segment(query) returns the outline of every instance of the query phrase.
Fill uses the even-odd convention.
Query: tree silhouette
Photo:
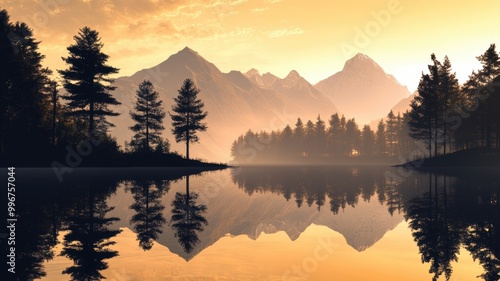
[[[131,218],[130,223],[134,225],[134,229],[137,234],[137,239],[139,242],[139,246],[145,250],[150,250],[153,245],[153,240],[157,239],[158,235],[162,233],[162,227],[166,222],[162,212],[166,208],[160,201],[162,195],[169,190],[168,182],[160,181],[140,180],[130,181],[130,191],[133,193],[134,203],[129,207],[136,212]]]
[[[93,188],[89,188],[82,206],[75,206],[72,212],[67,219],[67,225],[65,229],[69,232],[64,236],[63,247],[60,255],[65,256],[72,260],[74,264],[65,269],[62,273],[71,275],[71,280],[100,280],[106,278],[99,272],[108,268],[108,264],[103,260],[112,258],[118,255],[118,251],[110,250],[108,247],[114,244],[110,239],[122,231],[109,229],[109,225],[118,220],[116,217],[107,218],[106,214],[114,208],[108,207],[104,197],[94,194]]]
[[[152,150],[151,144],[158,146],[161,142],[161,133],[164,128],[162,124],[165,114],[161,106],[162,101],[158,99],[158,92],[154,91],[154,87],[150,81],[144,80],[139,86],[137,93],[137,99],[134,106],[135,112],[130,112],[131,117],[137,123],[130,128],[135,134],[130,144],[136,151],[143,150],[147,152]]]
[[[5,153],[11,155],[12,160],[22,159],[30,162],[35,158],[39,157],[47,151],[51,151],[50,132],[50,115],[51,109],[48,97],[51,71],[42,67],[42,61],[44,57],[39,51],[39,42],[34,38],[32,30],[24,23],[20,22],[12,23],[6,10],[0,10],[0,134],[0,153]]]
[[[191,253],[196,245],[200,242],[197,231],[204,231],[204,225],[209,224],[203,215],[207,210],[206,205],[197,205],[196,201],[198,197],[198,193],[190,193],[189,188],[189,174],[186,178],[186,193],[183,194],[178,192],[175,194],[175,198],[171,204],[172,208],[172,216],[170,222],[171,227],[175,230],[175,235],[186,253]]]
[[[88,127],[89,137],[94,131],[95,127],[96,118],[108,116],[117,116],[117,114],[107,108],[108,105],[116,105],[120,104],[109,92],[117,88],[111,85],[114,80],[106,77],[111,74],[118,73],[118,69],[110,66],[106,64],[109,57],[101,51],[103,45],[97,31],[93,30],[88,27],[80,29],[78,35],[74,36],[75,44],[71,45],[67,48],[70,55],[62,60],[69,65],[68,69],[59,71],[64,80],[63,85],[69,94],[62,97],[68,101],[68,105],[71,110],[68,114],[83,118],[88,122]]]
[[[172,110],[177,114],[171,115],[173,129],[172,130],[177,142],[186,141],[186,159],[189,159],[189,144],[192,143],[198,142],[197,132],[206,131],[207,127],[205,123],[201,123],[207,117],[207,112],[203,112],[204,103],[199,99],[197,97],[199,91],[190,79],[186,79],[183,83],[182,87],[178,91],[178,96],[174,98],[175,103],[172,107]]]
[[[304,127],[302,120],[298,118],[293,131],[293,137],[294,141],[293,143],[294,147],[297,151],[296,156],[303,156],[304,148],[304,138],[305,134]]]
[[[385,134],[386,138],[386,150],[389,156],[395,156],[397,153],[398,137],[398,133],[399,129],[397,119],[392,110],[391,110],[387,116],[386,125],[386,130]]]
[[[366,156],[373,156],[376,150],[376,140],[374,132],[370,129],[369,125],[365,125],[363,128],[361,135],[361,141],[360,148],[359,150],[361,155]]]
[[[450,195],[448,192],[445,177],[443,186],[439,187],[437,175],[431,173],[429,176],[429,192],[425,193],[422,197],[416,197],[410,201],[410,205],[405,216],[412,230],[412,234],[420,250],[422,262],[430,263],[430,267],[429,272],[434,274],[433,280],[437,280],[443,273],[448,281],[452,273],[451,261],[458,261],[458,254],[460,247],[462,233],[462,229],[453,224],[453,221],[450,216],[452,207]]]
[[[429,156],[432,156],[432,148],[434,136],[434,124],[436,123],[434,111],[437,102],[435,101],[436,97],[433,92],[431,80],[430,76],[427,74],[423,74],[418,86],[418,94],[411,102],[411,110],[409,114],[410,135],[415,139],[424,141],[429,149]]]
[[[337,156],[341,154],[340,149],[341,151],[341,142],[343,133],[343,129],[341,126],[341,120],[338,115],[339,114],[335,113],[331,117],[329,121],[328,138],[328,151],[330,156]]]

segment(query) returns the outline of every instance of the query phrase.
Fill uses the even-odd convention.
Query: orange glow
[[[110,280],[176,280],[181,277],[186,279],[221,280],[295,280],[301,275],[306,280],[328,281],[333,280],[429,280],[433,277],[428,272],[429,264],[422,264],[416,243],[412,241],[410,232],[406,223],[402,222],[399,226],[389,232],[373,246],[360,253],[348,245],[342,235],[324,226],[311,225],[296,241],[292,241],[284,232],[272,234],[262,234],[255,242],[245,236],[223,237],[212,246],[206,249],[188,262],[171,252],[165,247],[156,243],[150,251],[145,252],[137,246],[136,235],[127,228],[113,240],[118,243],[113,247],[121,254],[109,261],[109,269],[101,273]],[[473,280],[482,272],[482,268],[468,255],[459,255],[459,263],[452,263],[453,269],[452,280]],[[46,263],[47,277],[41,280],[60,280],[60,272],[71,263],[67,258],[56,256],[53,261]],[[56,254],[61,250],[59,245],[55,250]],[[468,253],[462,247],[461,253]]]
[[[352,51],[366,53],[412,91],[416,88],[421,72],[425,71],[432,51],[439,57],[449,56],[459,79],[463,82],[474,68],[478,67],[475,57],[485,51],[491,43],[500,43],[500,34],[494,31],[500,22],[497,12],[500,8],[500,1],[413,1],[409,0],[341,1],[262,0],[250,1],[244,0],[152,1],[97,1],[93,0],[71,1],[62,0],[46,1],[2,1],[2,8],[6,8],[14,20],[26,21],[34,30],[36,38],[42,41],[41,50],[46,56],[45,64],[52,69],[61,69],[65,67],[60,57],[67,55],[66,49],[79,28],[87,25],[100,31],[106,51],[111,56],[110,64],[121,69],[120,75],[130,75],[143,68],[154,66],[185,46],[191,47],[226,73],[232,69],[246,71],[251,67],[283,77],[293,68],[313,84],[341,69],[349,54],[343,51],[344,46],[353,46]],[[365,44],[355,44],[360,31],[365,34]]]

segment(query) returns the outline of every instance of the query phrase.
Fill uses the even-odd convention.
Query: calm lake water
[[[59,182],[51,169],[17,169],[16,209],[18,221],[16,227],[16,280],[71,280],[98,280],[103,277],[113,280],[431,280],[435,277],[444,280],[498,280],[500,269],[500,170],[476,170],[442,174],[409,172],[388,167],[246,167],[199,173],[198,169],[78,169]]]

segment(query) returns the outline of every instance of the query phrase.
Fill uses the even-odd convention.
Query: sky
[[[476,57],[484,52],[491,43],[500,43],[499,18],[500,1],[492,0],[475,1],[453,0],[367,0],[333,1],[317,0],[87,0],[0,0],[0,9],[7,9],[13,21],[24,21],[34,30],[35,38],[41,42],[40,50],[46,57],[43,64],[53,70],[67,68],[61,58],[67,56],[67,47],[74,42],[73,36],[85,25],[98,31],[104,44],[103,51],[110,56],[109,64],[120,69],[119,76],[129,76],[142,69],[155,66],[187,46],[196,51],[224,72],[235,70],[245,72],[252,68],[258,69],[261,73],[269,72],[284,78],[292,69],[314,84],[341,70],[345,62],[359,52],[370,56],[388,73],[393,75],[412,92],[416,89],[422,72],[427,70],[431,54],[435,53],[439,60],[448,56],[460,82],[464,82],[472,71],[480,67]]]

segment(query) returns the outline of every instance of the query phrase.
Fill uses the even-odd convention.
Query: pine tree
[[[377,127],[376,138],[376,153],[380,156],[382,156],[386,154],[386,139],[385,124],[383,120],[380,120]]]
[[[361,135],[361,142],[359,151],[361,156],[372,156],[374,153],[376,149],[376,144],[375,133],[371,130],[369,125],[364,125]]]
[[[447,147],[450,143],[449,139],[452,133],[453,128],[447,124],[450,123],[449,117],[453,115],[457,110],[457,104],[459,104],[459,84],[457,79],[456,74],[451,72],[451,63],[447,56],[445,56],[442,66],[439,71],[440,79],[440,90],[441,92],[440,97],[442,100],[442,107],[443,116],[442,127],[443,131],[442,135],[443,141],[443,153],[446,154],[447,152]]]
[[[396,117],[393,112],[392,109],[387,116],[386,125],[386,149],[389,156],[395,156],[397,152],[397,147],[398,143],[397,139],[398,131],[398,125]]]
[[[118,114],[108,109],[107,105],[117,105],[121,104],[109,93],[117,87],[111,86],[114,80],[106,77],[111,74],[118,73],[118,69],[105,64],[110,57],[102,52],[103,45],[97,31],[93,30],[88,27],[80,29],[78,35],[74,36],[75,44],[71,45],[67,48],[70,55],[62,60],[69,65],[68,69],[59,71],[64,80],[63,85],[69,94],[62,97],[70,102],[68,104],[71,110],[68,114],[84,118],[88,123],[88,133],[90,137],[94,133],[96,118],[108,116],[117,116]]]
[[[326,133],[325,122],[321,119],[319,115],[318,114],[317,120],[315,124],[316,137],[314,142],[315,154],[320,157],[325,154],[326,142]]]
[[[481,122],[481,134],[484,140],[482,140],[484,146],[491,148],[493,143],[493,133],[500,130],[493,128],[499,126],[498,119],[496,118],[498,114],[498,102],[494,103],[498,98],[498,93],[493,92],[491,88],[499,85],[494,85],[494,79],[500,75],[500,58],[496,50],[495,44],[491,44],[489,48],[485,52],[485,53],[477,57],[477,58],[483,67],[478,72],[478,82],[479,86],[476,91],[476,95],[479,101],[479,108],[477,113]]]
[[[305,127],[304,148],[306,154],[309,158],[313,157],[314,151],[314,144],[316,133],[315,127],[314,123],[310,120],[308,120]]]
[[[290,159],[293,153],[294,148],[293,145],[293,132],[290,126],[288,124],[283,130],[280,135],[280,143],[279,141],[278,147],[280,150],[281,157],[283,157],[283,159]]]
[[[154,149],[152,145],[158,146],[161,142],[161,133],[164,128],[162,124],[165,114],[162,107],[162,101],[158,99],[158,92],[154,91],[154,87],[150,81],[144,80],[139,86],[137,92],[137,99],[134,108],[136,112],[130,112],[131,117],[137,123],[130,128],[135,134],[130,144],[136,151],[142,150],[148,152]]]
[[[354,118],[347,120],[345,133],[346,143],[346,149],[347,147],[346,155],[349,156],[353,156],[354,151],[358,149],[360,141],[360,137],[361,133],[356,122]]]
[[[437,97],[431,76],[423,73],[417,89],[418,93],[412,101],[410,105],[411,109],[409,116],[410,135],[417,140],[423,140],[426,144],[429,150],[429,156],[432,156],[433,142],[435,146],[437,143],[436,134],[437,136],[437,124],[438,120],[436,118],[438,114],[436,113],[438,104]],[[436,156],[437,150],[437,146],[434,150]]]
[[[302,157],[304,152],[304,148],[303,146],[305,133],[304,132],[304,126],[302,120],[298,118],[293,131],[294,146],[296,151],[296,155]]]
[[[189,144],[192,143],[198,142],[198,137],[196,133],[199,132],[206,131],[207,128],[206,123],[201,122],[207,117],[207,112],[203,112],[204,103],[199,99],[197,97],[199,90],[190,79],[186,79],[183,84],[180,90],[178,90],[178,96],[174,98],[175,103],[172,107],[172,110],[177,114],[171,115],[172,123],[173,127],[172,131],[175,136],[177,142],[186,141],[186,159],[189,159]]]
[[[340,141],[342,138],[343,130],[341,126],[341,121],[337,113],[336,113],[331,116],[331,117],[329,121],[328,138],[328,149],[329,155],[331,158],[333,156],[337,156],[341,154],[340,149]]]

